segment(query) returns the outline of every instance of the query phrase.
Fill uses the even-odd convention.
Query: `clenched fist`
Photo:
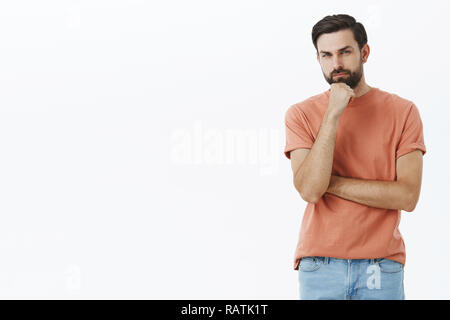
[[[329,112],[338,118],[344,111],[349,102],[355,97],[355,93],[351,87],[344,83],[338,82],[340,83],[335,83],[331,84],[330,94],[328,108]]]

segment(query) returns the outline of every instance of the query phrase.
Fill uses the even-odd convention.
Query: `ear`
[[[363,63],[367,62],[370,52],[370,48],[368,44],[365,44],[362,49],[361,52],[362,58],[361,56]]]

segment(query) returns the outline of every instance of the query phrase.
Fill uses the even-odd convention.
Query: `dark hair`
[[[352,30],[355,39],[359,46],[360,51],[367,42],[367,35],[364,27],[361,23],[356,21],[352,16],[344,14],[338,14],[336,15],[329,15],[325,17],[321,20],[315,24],[312,30],[312,40],[317,52],[318,51],[317,44],[317,40],[319,36],[325,33],[330,33],[335,32],[341,30],[348,29]]]

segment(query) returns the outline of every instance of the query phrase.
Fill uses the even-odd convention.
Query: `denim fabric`
[[[398,262],[391,260],[382,258],[368,259],[345,259],[316,256],[312,257],[303,257],[300,261],[298,270],[300,294],[300,300],[317,300],[321,299],[334,300],[404,300],[404,265]]]

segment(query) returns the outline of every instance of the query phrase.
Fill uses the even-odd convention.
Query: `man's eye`
[[[321,56],[323,57],[328,56],[331,54],[326,53]],[[348,50],[346,50],[342,52],[346,53],[350,53],[352,52]]]

